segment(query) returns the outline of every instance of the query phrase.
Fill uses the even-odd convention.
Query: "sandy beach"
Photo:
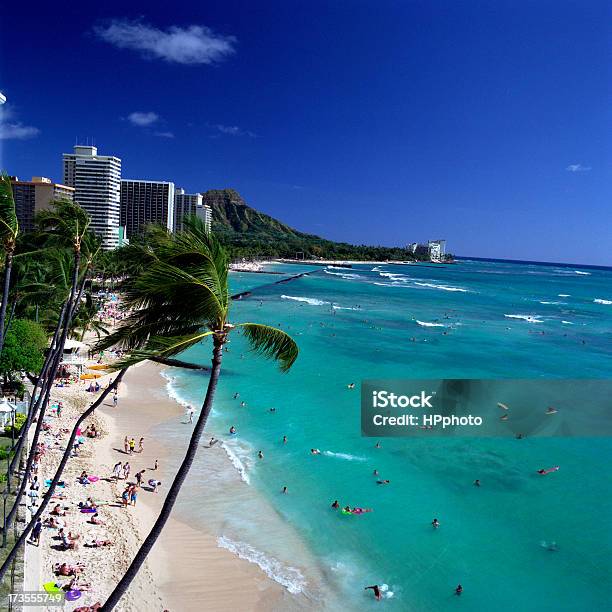
[[[67,513],[59,519],[65,525],[65,531],[77,536],[75,550],[63,550],[57,528],[44,528],[39,547],[41,575],[39,588],[49,580],[64,586],[71,578],[54,576],[53,565],[63,563],[84,566],[77,585],[84,593],[78,605],[91,604],[105,599],[128,566],[138,547],[154,523],[164,499],[165,485],[174,476],[165,467],[165,459],[170,451],[149,435],[151,429],[165,420],[181,418],[185,411],[166,394],[160,366],[147,363],[131,368],[120,385],[117,406],[113,406],[112,393],[83,426],[94,424],[99,433],[99,437],[86,439],[77,457],[70,459],[64,472],[65,487],[58,490],[59,497],[53,500],[42,517],[46,519],[57,502]],[[264,574],[259,568],[218,547],[214,534],[206,534],[174,518],[169,521],[150,558],[117,609],[128,611],[199,610],[263,610],[286,609],[282,602],[286,594],[283,588]],[[50,432],[45,438],[49,448],[41,461],[39,476],[41,480],[52,477],[62,453],[61,437],[58,445],[52,434],[66,430],[93,400],[94,394],[86,392],[85,382],[53,389],[51,405],[61,400],[63,407],[61,416],[49,416]],[[133,482],[136,472],[146,469],[135,507],[122,508],[120,499],[126,480],[111,478],[113,467],[118,461],[131,463],[129,482]],[[79,512],[78,503],[92,497],[98,505],[99,517],[103,524],[95,525],[89,522],[91,515]],[[144,438],[143,451],[130,454],[124,451],[125,435],[137,439]],[[77,480],[82,471],[100,479],[85,486]],[[162,485],[156,494],[146,484],[150,477],[160,480]],[[112,546],[91,547],[92,540],[111,540]],[[99,380],[103,388],[112,377],[106,375]],[[219,448],[213,448],[207,452],[224,452]],[[156,459],[160,468],[153,469]]]

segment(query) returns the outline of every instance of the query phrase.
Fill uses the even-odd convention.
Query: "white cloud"
[[[234,136],[243,136],[256,137],[256,135],[252,132],[241,128],[237,126],[228,126],[220,124],[216,124],[214,127],[223,134]]]
[[[169,131],[164,131],[166,132],[155,132],[155,135],[159,137],[167,138],[171,139],[175,137],[174,133]]]
[[[577,164],[571,164],[566,167],[566,171],[573,172],[573,173],[578,172],[587,172],[591,170],[593,168],[584,166],[583,165],[579,163]]]
[[[16,120],[10,121],[15,118],[15,114],[10,106],[2,106],[0,112],[0,140],[7,140],[11,139],[16,140],[23,140],[35,137],[40,133],[39,129],[33,126],[24,125],[22,122]]]
[[[136,111],[138,112],[133,112],[128,116],[128,120],[133,124],[137,126],[144,127],[151,125],[159,120],[159,116],[154,112],[140,112]]]
[[[141,21],[133,21],[121,19],[111,21],[108,25],[94,27],[94,31],[99,38],[119,48],[132,49],[140,52],[144,57],[161,59],[171,63],[190,64],[211,64],[221,61],[235,52],[236,37],[217,34],[208,27],[195,25],[185,27],[171,26],[164,30]]]

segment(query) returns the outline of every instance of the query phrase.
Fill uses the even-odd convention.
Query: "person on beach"
[[[157,470],[158,468],[158,461],[156,458],[154,465],[153,470]]]
[[[57,417],[59,418],[61,417],[61,413],[63,409],[63,403],[60,401],[58,404],[56,414],[57,412]]]
[[[128,479],[130,472],[130,465],[127,461],[123,466],[123,479],[126,480]]]
[[[113,406],[116,407],[118,402],[118,396],[116,390],[113,396]]]
[[[137,496],[137,487],[133,485],[130,489],[130,501],[131,505],[136,506]]]
[[[120,460],[113,468],[113,473],[112,477],[116,480],[120,479],[120,475],[122,470],[122,463]]]
[[[136,473],[135,477],[136,479],[136,487],[140,488],[141,484],[142,484],[143,474],[144,474],[146,470],[144,469]]]
[[[65,510],[61,508],[60,504],[56,504],[50,514],[57,516],[65,516],[66,514]]]
[[[139,447],[138,452],[141,453],[142,453],[144,449],[143,447],[144,441],[144,437],[141,437],[139,441]]]
[[[382,594],[378,585],[371,585],[373,586],[368,586],[363,589],[365,590],[369,590],[369,589],[373,590],[374,595],[376,599],[376,600],[380,601],[382,597]]]
[[[104,523],[99,517],[98,513],[96,511],[91,517],[88,522],[95,525],[103,525]]]
[[[134,453],[136,443],[134,438],[132,437],[129,441],[129,453],[130,455]]]
[[[126,487],[121,496],[121,500],[124,508],[127,508],[129,501],[129,496],[130,486]]]
[[[431,523],[435,530],[436,529],[440,526],[440,524],[437,518],[434,518]]]
[[[195,411],[196,410],[192,407],[190,407],[187,412],[188,413],[189,421],[190,424],[193,423]]]
[[[40,517],[39,517],[36,522],[32,530],[30,537],[30,543],[39,546],[40,541],[40,537],[42,529],[42,521]]]
[[[124,451],[127,455],[129,452],[129,440],[127,434],[124,439]]]
[[[157,493],[158,491],[157,492],[158,487],[162,485],[161,481],[153,479],[149,479],[148,482],[149,486],[152,488],[152,492]]]

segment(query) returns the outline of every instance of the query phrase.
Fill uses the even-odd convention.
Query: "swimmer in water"
[[[239,393],[237,392],[236,392],[233,397],[233,399],[237,399],[239,397]]]
[[[462,591],[463,593],[463,588],[461,584],[457,585],[457,586],[455,590],[455,594],[457,595],[461,595]]]
[[[354,389],[355,387],[355,383],[351,383],[347,385],[347,388],[350,389]]]
[[[385,485],[390,484],[390,480],[386,479],[387,480],[379,480],[378,479],[377,484],[381,485]]]
[[[236,434],[236,428],[233,426],[231,426],[229,430],[229,434],[234,435],[232,434]]]
[[[281,491],[283,494],[287,494],[288,492],[287,486],[283,486]]]
[[[503,414],[500,418],[501,421],[506,421],[508,420],[508,416],[506,413],[504,416]]]
[[[336,509],[340,508],[339,507],[339,503],[338,500],[336,500],[331,504],[331,508]]]
[[[555,408],[551,406],[547,408],[546,414],[551,415],[557,413],[557,409],[555,409]]]
[[[260,449],[258,452],[258,457],[259,459],[263,459],[264,457],[263,453]]]
[[[369,589],[373,590],[374,595],[376,599],[376,600],[380,601],[382,597],[382,594],[380,589],[378,585],[374,585],[366,587],[365,586],[364,590],[369,590]]]
[[[247,403],[246,405],[246,402],[242,401],[240,405],[242,407],[246,407]]]
[[[322,452],[318,449],[314,448],[312,448],[310,452],[311,452],[312,455],[318,455]]]
[[[380,442],[377,442],[375,446],[375,448],[379,449],[383,447],[381,445]]]
[[[440,525],[440,524],[437,518],[434,518],[431,524],[436,530]]]
[[[473,484],[474,484],[474,486],[480,487],[481,485],[480,480],[478,479],[476,479]]]
[[[376,469],[374,469],[373,474],[374,476],[378,476],[379,474],[378,470]]]
[[[285,434],[282,439],[283,444],[286,444],[287,442],[287,437]]]

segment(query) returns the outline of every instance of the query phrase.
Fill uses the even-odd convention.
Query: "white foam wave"
[[[455,292],[468,292],[468,290],[463,288],[446,285],[442,285],[431,283],[427,283],[415,282],[415,286],[416,285],[429,288]]]
[[[352,307],[345,307],[337,305],[333,305],[333,309],[336,310],[351,310],[353,311],[360,310],[360,309]]]
[[[350,461],[366,461],[366,458],[345,453],[338,453],[330,451],[324,451],[323,454],[327,456]]]
[[[347,273],[333,272],[327,269],[323,270],[323,272],[327,274],[338,276],[344,279],[356,279],[360,278],[360,275]]]
[[[175,377],[168,374],[165,370],[161,372],[162,377],[166,379],[166,391],[169,397],[179,404],[187,409],[196,408],[187,400],[182,397],[174,385]]]
[[[558,294],[558,298],[559,297],[567,298],[565,297],[571,297],[571,295],[569,294]]]
[[[295,594],[302,593],[307,585],[306,579],[298,569],[290,566],[286,566],[274,557],[270,557],[246,543],[235,541],[225,536],[221,536],[217,538],[217,546],[226,549],[240,558],[256,565],[267,575],[272,579],[286,588],[290,593]]]
[[[403,280],[407,281],[410,280],[409,278],[404,275],[399,273],[395,273],[380,271],[379,276],[388,278],[392,280]]]
[[[612,305],[612,300],[608,300],[599,298],[595,298],[593,301],[594,303],[606,305]]]
[[[445,327],[445,325],[440,323],[426,322],[418,320],[416,320],[416,323],[421,326],[426,327]]]
[[[504,316],[507,318],[517,319],[524,320],[530,323],[542,323],[543,321],[539,318],[537,316],[517,314],[505,314]]]
[[[234,441],[224,441],[221,444],[231,462],[239,473],[241,480],[247,484],[250,484],[249,470],[252,466],[252,461],[251,457],[252,453],[252,449],[243,443],[242,445]]]
[[[284,299],[302,302],[306,303],[311,305],[318,306],[329,304],[329,302],[321,300],[314,298],[302,297],[283,295],[281,295],[281,298]]]
[[[328,269],[329,269],[345,271],[348,268],[337,266],[329,265],[325,267]]]
[[[545,305],[561,305],[565,304],[565,302],[557,301],[541,301],[538,303]]]
[[[376,272],[380,272],[380,268],[376,266],[375,267],[371,269],[371,271]]]
[[[575,270],[575,274],[582,275],[591,275],[591,273],[587,272],[586,272]]]
[[[561,322],[562,324],[573,325],[573,323],[569,321],[563,320]]]

